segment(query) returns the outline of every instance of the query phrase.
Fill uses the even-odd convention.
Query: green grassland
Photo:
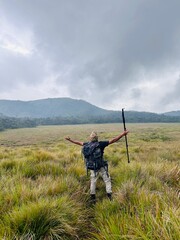
[[[127,159],[124,138],[105,149],[105,157],[109,163],[109,172],[112,178],[113,192],[113,202],[109,201],[106,196],[104,183],[100,177],[97,186],[97,203],[93,207],[89,202],[89,178],[86,173],[81,154],[81,147],[70,143],[64,140],[64,136],[71,136],[74,140],[87,141],[90,132],[94,130],[98,132],[99,140],[109,140],[123,131],[122,126],[118,124],[81,125],[57,126],[40,127],[29,129],[8,130],[0,133],[0,239],[31,240],[71,239],[114,240],[124,239],[165,240],[176,240],[180,239],[180,140],[180,124],[167,124],[128,124],[129,133],[128,139],[131,164],[127,164]]]

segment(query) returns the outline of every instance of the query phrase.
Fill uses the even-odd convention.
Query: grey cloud
[[[86,1],[82,0],[56,1],[41,0],[37,1],[29,1],[17,0],[15,1],[4,1],[2,5],[4,11],[9,20],[18,26],[31,29],[35,36],[35,40],[36,48],[41,56],[48,59],[51,64],[51,71],[59,76],[56,81],[58,86],[67,85],[71,96],[82,98],[96,99],[99,104],[117,97],[122,89],[133,89],[130,96],[134,99],[138,98],[141,91],[135,88],[135,83],[141,82],[140,69],[144,68],[147,73],[156,72],[160,72],[171,65],[175,65],[179,62],[180,52],[179,44],[180,34],[179,28],[180,24],[180,19],[179,14],[180,4],[180,0],[152,0],[146,1],[140,0],[134,1],[110,0],[96,0]],[[32,64],[32,72],[28,71],[27,83],[32,78],[38,81],[44,79],[44,69],[42,73],[38,70],[44,68],[38,64]]]
[[[165,95],[161,101],[161,104],[164,105],[172,105],[170,104],[175,103],[177,102],[180,109],[180,75],[179,78],[178,78],[174,87],[173,90],[169,91],[168,94]],[[169,82],[169,85],[171,85],[171,82]]]
[[[131,90],[131,94],[133,99],[137,99],[140,98],[140,97],[142,93],[140,89],[138,88],[134,88]]]
[[[44,63],[42,59],[33,56],[27,57],[22,56],[16,53],[8,53],[3,50],[1,51],[0,52],[1,57],[0,64],[0,72],[1,92],[2,92],[17,88],[19,85],[24,84],[34,85],[39,84],[43,81],[46,76],[47,71],[44,67],[43,63]]]

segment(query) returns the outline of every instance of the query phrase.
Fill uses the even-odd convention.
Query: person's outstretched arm
[[[129,131],[127,130],[125,131],[116,137],[111,140],[109,140],[109,145],[118,141],[119,139],[128,134]]]
[[[73,140],[69,137],[64,138],[72,143],[82,146],[83,146],[83,142]]]

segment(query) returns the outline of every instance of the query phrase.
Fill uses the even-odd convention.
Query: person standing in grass
[[[112,194],[111,179],[105,166],[106,165],[102,166],[96,171],[92,170],[90,170],[90,178],[91,182],[90,187],[90,192],[91,200],[94,204],[96,201],[96,184],[98,177],[99,173],[100,173],[106,186],[106,190],[108,198],[111,200],[112,200]],[[83,147],[90,143],[98,143],[98,147],[100,148],[101,159],[103,160],[104,149],[108,146],[116,142],[124,136],[128,134],[128,132],[130,131],[126,130],[114,138],[108,141],[98,141],[98,137],[97,133],[93,131],[90,135],[89,140],[89,142],[82,142],[74,140],[73,141],[70,137],[66,137],[65,139],[72,143],[79,145]]]

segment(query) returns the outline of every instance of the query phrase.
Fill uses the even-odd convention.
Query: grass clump
[[[24,236],[31,236],[33,240],[44,239],[77,239],[77,237],[84,227],[85,225],[85,217],[82,212],[82,209],[72,200],[66,197],[62,197],[55,200],[48,200],[42,199],[37,202],[33,202],[28,204],[25,204],[20,207],[15,207],[12,211],[5,215],[1,222],[1,228],[3,231],[3,235],[6,236],[6,239],[13,239],[14,235],[18,239]]]
[[[146,239],[157,240],[161,239],[170,240],[178,239],[180,235],[179,224],[179,216],[180,212],[178,208],[174,208],[170,209],[165,202],[162,197],[154,193],[153,194],[144,189],[139,189],[133,183],[129,183],[116,195],[114,200],[111,204],[106,200],[103,201],[102,204],[98,204],[97,206],[94,224],[96,231],[92,233],[92,239],[100,240],[105,239],[111,239],[115,240],[122,239]]]
[[[17,161],[11,160],[7,159],[9,160],[2,160],[0,163],[0,168],[6,170],[4,171],[9,171],[16,167],[17,163],[15,162]]]

